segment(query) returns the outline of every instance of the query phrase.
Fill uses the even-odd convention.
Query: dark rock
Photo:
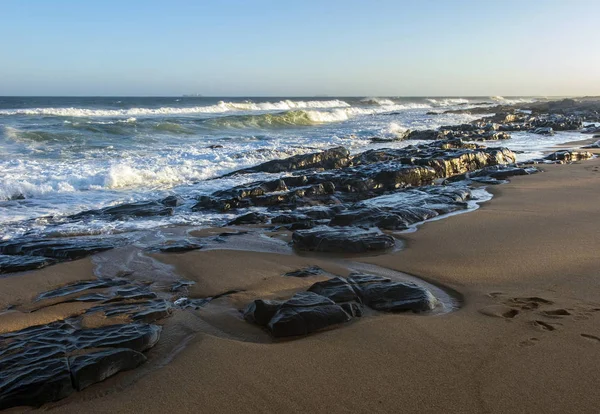
[[[283,159],[270,161],[251,168],[236,171],[227,175],[254,173],[261,172],[276,173],[315,168],[330,169],[342,168],[350,164],[349,151],[342,147],[337,147],[317,153],[298,155]]]
[[[47,266],[56,263],[56,260],[50,258],[42,257],[23,256],[19,255],[16,256],[12,255],[0,255],[0,274],[26,271],[39,269]]]
[[[333,228],[325,226],[321,226],[310,230],[299,230],[293,233],[292,240],[293,244],[296,249],[320,252],[345,253],[363,253],[387,250],[395,246],[395,240],[392,236],[386,235],[377,229],[367,230],[353,227],[341,228]]]
[[[266,326],[278,310],[282,303],[283,302],[268,300],[257,299],[251,303],[247,306],[244,312],[244,318],[248,321],[262,326]]]
[[[45,403],[59,400],[70,395],[73,391],[69,366],[66,358],[57,358],[42,361],[28,365],[19,365],[9,369],[0,371],[0,409],[5,409],[17,406],[30,406],[39,407]]]
[[[7,255],[41,256],[58,260],[58,261],[73,260],[79,259],[93,254],[111,249],[118,245],[118,241],[89,238],[73,238],[43,239],[23,238],[0,242],[0,254]]]
[[[122,371],[130,370],[135,368],[146,361],[146,357],[139,352],[125,348],[118,348],[116,349],[108,349],[70,357],[69,362],[74,387],[80,391],[95,383],[100,382]]]
[[[127,283],[127,281],[123,279],[114,279],[102,278],[94,280],[78,282],[66,285],[59,288],[41,293],[36,300],[37,301],[54,298],[67,296],[73,294],[79,293],[86,290],[111,287],[116,286],[121,286]]]
[[[531,131],[535,134],[546,135],[553,135],[555,134],[553,128],[549,127],[539,127]]]
[[[264,223],[268,220],[268,216],[256,212],[252,212],[247,214],[240,216],[229,222],[228,225],[236,225],[253,224],[257,224]]]
[[[359,303],[355,302],[347,302],[345,303],[340,303],[340,305],[345,312],[352,317],[362,317],[363,315],[363,311],[362,307]]]
[[[359,298],[352,286],[348,282],[347,280],[339,277],[335,277],[324,281],[313,284],[308,290],[309,291],[328,298],[337,303],[350,302],[360,302]]]
[[[373,275],[354,272],[348,277],[348,282],[359,287],[367,284],[374,283],[390,283],[391,279],[385,277]]]
[[[291,272],[285,273],[284,276],[295,277],[303,277],[314,276],[319,275],[324,273],[323,269],[317,266],[311,266],[313,267],[309,267],[301,269]]]
[[[195,250],[202,249],[204,246],[198,243],[188,240],[182,240],[180,241],[174,241],[161,245],[156,249],[163,253],[178,253],[190,251]]]
[[[556,161],[573,162],[577,161],[586,160],[591,158],[594,156],[590,152],[580,151],[566,150],[562,150],[553,153],[544,157],[545,160]]]
[[[358,274],[355,273],[350,276],[348,282],[354,285],[364,304],[376,310],[393,312],[410,310],[416,312],[425,311],[434,309],[437,303],[437,299],[426,289],[413,283],[403,282],[392,282],[390,279],[372,275]]]
[[[179,196],[175,195],[171,195],[161,200],[160,203],[167,207],[177,207],[183,204],[184,200]]]
[[[274,337],[284,337],[304,335],[335,325],[347,322],[352,318],[342,308],[331,300],[311,292],[302,292],[296,294],[290,299],[282,304],[266,326]]]
[[[98,210],[91,210],[82,212],[68,217],[69,219],[78,220],[99,216],[109,218],[115,220],[122,220],[132,218],[158,216],[168,216],[173,214],[173,207],[166,206],[162,201],[173,204],[173,200],[169,197],[167,198],[161,201],[143,201],[132,203],[127,203],[109,207]]]
[[[72,335],[75,348],[80,349],[109,347],[120,348],[127,348],[142,352],[152,347],[157,343],[162,327],[155,325],[135,323],[131,324],[112,325],[99,328],[76,330]]]

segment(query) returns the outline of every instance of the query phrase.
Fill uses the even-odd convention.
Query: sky
[[[0,95],[55,95],[164,96],[198,93],[208,96],[487,96],[545,96],[600,95],[600,31],[598,27],[600,1],[596,0],[389,0],[301,0],[297,1],[235,0],[139,0],[0,0]]]

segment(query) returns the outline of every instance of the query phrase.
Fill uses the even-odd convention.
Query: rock
[[[179,196],[175,195],[171,195],[161,200],[160,201],[161,204],[167,207],[177,207],[183,204],[184,200]]]
[[[364,304],[376,310],[392,312],[410,310],[414,312],[426,311],[434,309],[437,303],[437,299],[426,289],[413,283],[403,282],[393,282],[389,279],[371,275],[354,274],[347,280],[355,286]]]
[[[268,220],[268,216],[256,212],[252,212],[247,214],[240,216],[233,220],[228,223],[228,225],[235,225],[256,224],[264,223]]]
[[[352,302],[360,302],[360,299],[354,289],[348,282],[347,280],[339,277],[336,277],[331,279],[313,284],[308,290],[309,291],[328,298],[337,303]]]
[[[122,371],[134,369],[146,361],[146,357],[142,354],[133,350],[125,348],[118,348],[116,349],[110,349],[74,356],[69,358],[69,365],[71,372],[74,387],[80,391],[98,382],[100,382]]]
[[[172,241],[157,247],[156,250],[157,250],[163,253],[178,253],[202,249],[204,246],[201,244],[188,240],[182,240],[180,241]]]
[[[72,337],[76,349],[99,348],[105,347],[122,348],[128,348],[138,352],[142,352],[154,346],[158,341],[162,327],[155,325],[135,323],[131,324],[110,325],[105,327],[98,328],[77,330],[73,332]]]
[[[320,252],[343,253],[361,253],[383,251],[392,248],[395,244],[395,240],[392,236],[386,235],[377,229],[365,230],[353,227],[341,228],[333,228],[325,226],[321,226],[308,230],[299,230],[294,232],[292,238],[293,245],[296,249]]]
[[[282,303],[283,302],[268,300],[257,299],[249,304],[246,308],[244,312],[244,318],[249,322],[257,324],[261,326],[266,326],[278,310]]]
[[[549,127],[538,127],[531,132],[535,134],[546,135],[553,135],[555,134],[553,128]]]
[[[562,150],[553,153],[544,157],[545,160],[556,161],[573,162],[582,160],[586,160],[591,158],[594,156],[590,152],[580,151],[566,150]]]
[[[66,296],[82,292],[86,290],[104,288],[116,286],[121,286],[127,283],[127,281],[123,279],[118,279],[98,278],[100,279],[78,282],[66,285],[59,288],[50,290],[42,293],[37,297],[36,301]]]
[[[19,365],[7,370],[0,371],[0,409],[5,409],[17,406],[28,406],[39,407],[45,403],[59,400],[70,395],[73,391],[69,366],[66,358],[57,358],[42,361],[28,365]]]
[[[173,214],[173,208],[162,203],[165,202],[169,204],[177,203],[170,197],[168,197],[161,201],[143,201],[132,203],[126,203],[97,210],[91,210],[83,212],[67,217],[72,220],[79,220],[89,218],[96,216],[101,216],[115,220],[123,220],[131,218],[158,216],[168,216]]]
[[[304,335],[335,325],[347,322],[352,318],[342,308],[331,300],[311,292],[302,292],[296,294],[290,299],[282,304],[266,326],[274,337],[284,337]]]
[[[301,269],[291,272],[285,273],[284,276],[293,277],[304,277],[320,275],[320,274],[324,273],[323,269],[317,266],[311,266],[313,267],[309,267]]]
[[[356,302],[347,302],[343,303],[340,303],[340,305],[345,312],[352,317],[362,317],[363,315],[363,310],[360,304]]]
[[[100,252],[114,248],[119,242],[109,239],[85,238],[71,238],[41,239],[25,237],[26,238],[8,240],[0,243],[0,254],[8,255],[42,256],[47,258],[56,259],[56,261],[75,260]]]
[[[39,269],[47,266],[56,263],[56,260],[44,257],[37,257],[17,255],[16,256],[10,255],[0,255],[0,274],[26,271]]]
[[[293,156],[282,160],[275,160],[267,162],[251,168],[236,171],[225,176],[239,174],[244,174],[261,172],[276,173],[315,168],[330,169],[342,168],[350,164],[349,151],[342,147],[337,147],[317,153],[306,154]]]

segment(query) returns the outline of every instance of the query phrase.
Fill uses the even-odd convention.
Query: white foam
[[[266,102],[262,103],[244,102],[219,102],[217,105],[189,107],[132,108],[128,109],[96,109],[71,107],[67,108],[59,108],[55,107],[49,108],[9,109],[0,110],[0,115],[56,116],[73,117],[120,117],[153,116],[160,115],[164,116],[173,115],[180,115],[220,113],[235,111],[260,111],[283,110],[314,108],[326,108],[349,107],[349,104],[341,100],[318,101],[299,101],[285,100],[277,102]]]

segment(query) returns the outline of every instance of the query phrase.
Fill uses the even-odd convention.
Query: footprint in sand
[[[560,309],[555,309],[543,311],[540,313],[544,316],[552,318],[562,318],[562,317],[571,315],[571,313],[568,309],[558,308]]]
[[[600,337],[599,337],[592,335],[583,333],[579,335],[583,336],[582,337],[592,341],[599,342],[600,342]]]
[[[511,319],[515,317],[519,314],[519,310],[514,308],[509,307],[504,305],[491,305],[480,309],[479,312],[487,316],[504,318],[507,319]]]
[[[526,340],[525,340],[519,343],[519,346],[522,347],[528,347],[536,345],[539,341],[539,339],[534,337],[531,338]]]
[[[553,304],[553,302],[543,298],[535,296],[531,297],[525,297],[511,298],[505,303],[510,306],[514,306],[518,307],[522,310],[534,310],[538,308],[543,305],[549,305]]]
[[[560,325],[558,324],[553,324],[538,320],[536,320],[532,322],[533,326],[539,329],[546,331],[553,331],[557,330],[557,325]]]

